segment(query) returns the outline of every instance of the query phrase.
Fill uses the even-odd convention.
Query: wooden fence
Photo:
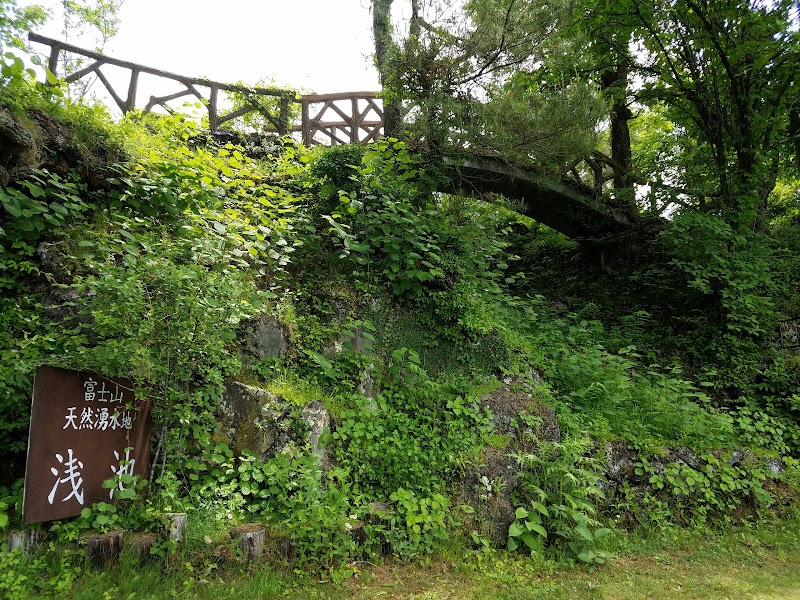
[[[383,104],[377,92],[355,92],[301,95],[292,90],[234,85],[201,78],[189,77],[114,58],[34,33],[29,33],[29,40],[50,47],[48,69],[58,76],[59,62],[64,63],[67,54],[73,54],[90,60],[89,64],[62,76],[68,84],[93,75],[100,81],[123,114],[139,108],[148,113],[158,105],[170,113],[176,112],[168,103],[184,97],[195,97],[207,110],[209,128],[214,132],[225,123],[254,112],[262,114],[269,124],[265,129],[283,136],[298,131],[305,145],[326,143],[330,145],[372,141],[381,136],[383,129]],[[138,86],[142,73],[178,83],[178,91],[162,96],[153,96],[143,105],[139,102]],[[103,66],[117,67],[129,72],[127,91],[119,92],[102,71]],[[245,106],[224,113],[220,108],[219,91],[237,92],[245,98]],[[300,104],[300,119],[293,123],[290,118],[291,103]],[[273,97],[274,108],[265,106],[257,100]]]

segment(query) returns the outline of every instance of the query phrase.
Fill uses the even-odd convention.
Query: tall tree
[[[414,106],[409,123],[417,140],[429,149],[467,146],[471,149],[526,162],[548,163],[563,162],[589,149],[599,114],[597,90],[566,78],[554,85],[543,85],[524,74],[532,72],[543,56],[546,42],[554,34],[569,4],[569,0],[555,0],[546,4],[536,0],[470,0],[463,2],[448,0],[411,0],[408,35],[396,35],[385,62],[386,81],[396,97],[405,99]],[[379,4],[384,7],[389,0],[373,0],[375,15]]]
[[[395,45],[392,36],[391,13],[392,0],[372,0],[373,23],[372,27],[375,51],[375,58],[381,85],[384,91],[384,133],[388,136],[399,136],[401,116],[400,105],[399,101],[392,91],[392,72],[390,66],[390,57]]]
[[[715,211],[742,231],[763,224],[767,198],[774,186],[778,171],[780,152],[789,133],[790,111],[798,99],[797,75],[800,71],[800,44],[791,0],[628,0],[625,4],[636,23],[633,41],[636,48],[633,68],[644,84],[638,94],[639,101],[665,104],[670,119],[697,140],[699,150],[710,157],[715,186],[713,194],[698,205],[702,210]]]

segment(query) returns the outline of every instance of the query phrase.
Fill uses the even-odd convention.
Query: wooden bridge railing
[[[86,76],[95,75],[105,88],[123,114],[138,108],[148,112],[158,105],[171,113],[176,111],[167,103],[186,96],[197,98],[207,110],[209,127],[213,132],[225,123],[253,112],[262,114],[269,123],[265,130],[283,135],[300,131],[304,145],[327,143],[332,145],[372,141],[381,136],[383,123],[383,105],[376,92],[358,92],[300,95],[293,90],[233,85],[203,78],[189,77],[114,58],[34,33],[29,33],[29,40],[50,47],[48,69],[57,76],[59,62],[63,55],[70,53],[92,60],[88,65],[64,76],[66,83],[72,83]],[[142,73],[176,82],[181,87],[176,92],[161,96],[151,96],[143,107],[138,101],[138,84]],[[254,100],[241,108],[223,113],[219,106],[219,90],[239,93]],[[119,93],[100,68],[107,65],[130,71],[127,93]],[[259,96],[275,98],[277,108],[272,110],[256,102]],[[296,122],[290,122],[290,107],[291,103],[300,104],[300,119]]]
[[[301,124],[293,126],[292,131],[301,131],[303,144],[310,145],[316,143],[317,134],[325,135],[331,145],[373,141],[381,135],[383,124],[383,105],[376,92],[348,92],[336,94],[317,94],[300,96],[296,101],[301,104]]]
[[[28,39],[50,47],[48,67],[56,75],[62,54],[75,54],[90,60],[89,64],[65,75],[66,82],[71,83],[94,73],[124,114],[141,107],[146,113],[158,105],[170,112],[175,112],[168,103],[185,96],[196,97],[207,110],[209,128],[213,131],[228,122],[253,112],[262,114],[269,124],[264,129],[283,135],[300,132],[304,145],[327,143],[333,145],[377,140],[383,133],[384,113],[382,100],[376,92],[355,92],[301,95],[292,90],[240,86],[185,76],[113,58],[31,32]],[[483,157],[473,149],[475,160],[449,168],[450,186],[442,191],[475,195],[498,194],[510,198],[524,199],[527,215],[575,239],[592,240],[616,232],[634,219],[624,211],[600,204],[597,200],[611,180],[628,176],[623,168],[599,153],[580,159],[569,165],[553,180],[539,172],[517,167],[490,155]],[[139,78],[144,74],[173,81],[180,86],[175,93],[151,97],[143,107],[138,102]],[[101,69],[107,65],[130,72],[126,94],[118,93]],[[219,103],[219,91],[238,92],[244,98],[245,106],[222,113]],[[294,103],[300,105],[299,119],[292,123],[290,107]],[[593,187],[584,183],[586,175],[595,177]],[[266,106],[260,101],[265,98],[273,99]],[[407,119],[413,105],[404,109]]]

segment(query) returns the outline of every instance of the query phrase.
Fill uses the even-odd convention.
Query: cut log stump
[[[390,530],[392,519],[394,515],[394,509],[390,504],[381,502],[372,502],[369,506],[369,510],[364,520],[371,525],[375,526],[379,529]],[[380,554],[384,557],[389,556],[392,552],[391,544],[382,536],[380,543]]]
[[[94,535],[87,538],[86,543],[86,552],[87,558],[91,566],[95,568],[101,569],[118,562],[121,554],[123,535],[121,530],[98,535]]]
[[[46,537],[46,532],[40,529],[30,529],[26,530],[14,530],[10,531],[7,537],[8,551],[21,550],[27,552],[31,551]]]
[[[185,540],[185,533],[187,521],[187,513],[166,513],[164,516],[167,526],[167,533],[170,540],[175,540],[178,544],[182,544]]]
[[[158,539],[158,535],[155,533],[134,532],[127,535],[125,543],[126,547],[130,547],[133,555],[137,560],[147,560],[150,556],[150,550]]]
[[[7,540],[8,548],[9,551],[22,550],[26,549],[27,543],[27,531],[23,530],[19,531],[13,531],[9,532]]]
[[[260,558],[264,551],[264,547],[266,536],[266,527],[259,524],[242,524],[231,530],[231,537],[235,540],[239,540],[239,544],[244,558],[247,562],[254,562]]]

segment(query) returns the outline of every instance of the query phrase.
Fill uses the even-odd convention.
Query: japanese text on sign
[[[113,501],[125,496],[134,483],[134,476],[145,476],[149,468],[150,407],[148,403],[136,402],[131,381],[123,379],[111,379],[98,375],[42,366],[37,372],[34,387],[28,455],[25,484],[24,513],[25,521],[29,523],[51,520],[79,514],[83,508],[99,501]],[[113,480],[111,487],[102,487],[105,480]]]

